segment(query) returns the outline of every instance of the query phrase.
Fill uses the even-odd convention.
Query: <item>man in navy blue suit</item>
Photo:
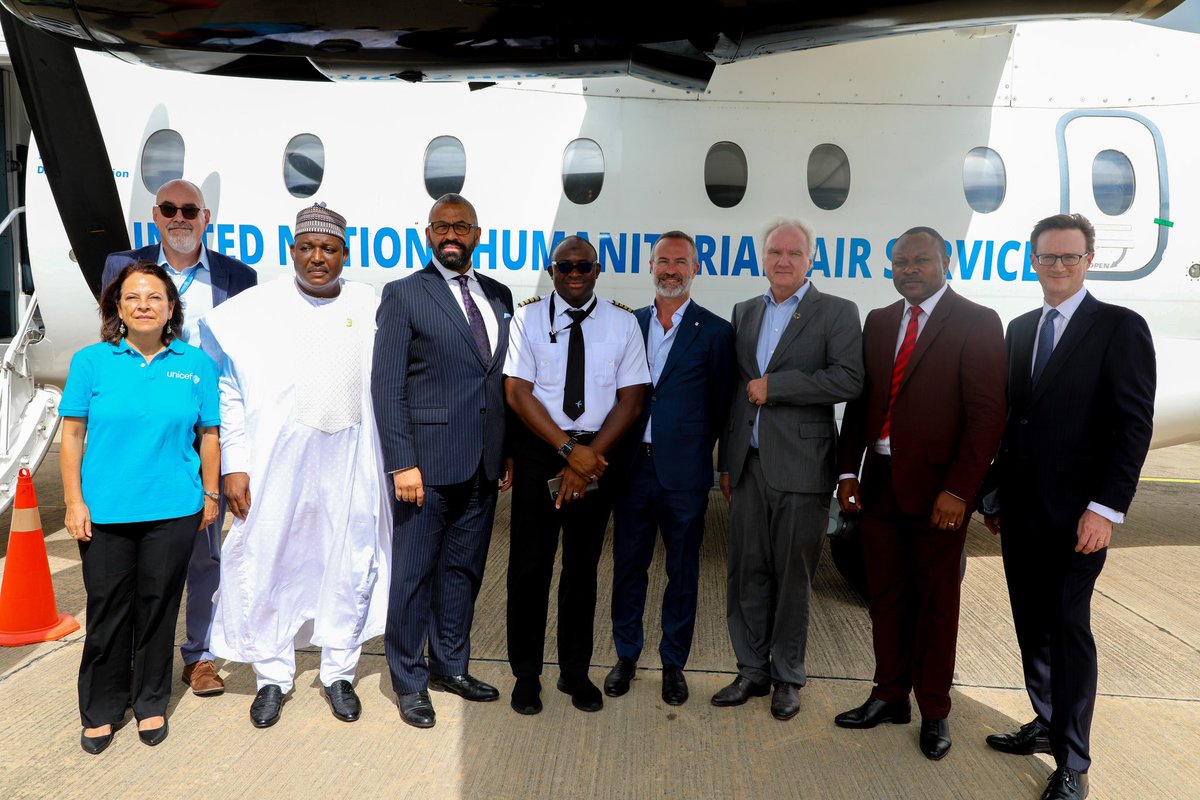
[[[425,236],[432,250],[431,263],[419,272],[385,286],[378,314],[372,377],[373,400],[386,470],[392,474],[396,500],[393,537],[393,568],[385,640],[386,655],[403,722],[419,728],[431,728],[437,719],[427,689],[449,691],[474,702],[498,699],[497,689],[469,675],[470,629],[490,540],[498,491],[509,488],[511,469],[504,456],[505,415],[502,374],[513,307],[510,289],[472,268],[472,253],[481,236],[474,207],[460,194],[446,194],[431,209]]]
[[[231,297],[257,284],[257,272],[239,261],[208,249],[203,242],[210,218],[201,190],[189,181],[179,179],[168,181],[157,192],[151,215],[162,243],[108,255],[103,272],[102,286],[107,286],[129,262],[148,261],[162,265],[176,285],[184,308],[184,330],[177,333],[184,340],[199,347],[198,321],[204,314]],[[210,637],[213,621],[213,596],[219,584],[221,534],[226,502],[222,493],[218,518],[196,537],[187,577],[186,640],[180,649],[184,665],[183,681],[191,686],[194,694],[201,696],[223,693],[224,685],[216,670],[210,646]]]
[[[644,337],[652,383],[640,419],[634,428],[637,444],[626,490],[617,497],[614,513],[614,581],[612,599],[613,636],[619,660],[605,680],[605,693],[614,698],[628,692],[644,644],[643,617],[650,565],[658,531],[663,534],[668,582],[662,604],[660,652],[662,667],[662,699],[670,705],[681,705],[689,696],[683,670],[689,656],[696,613],[700,550],[709,495],[713,485],[713,448],[726,421],[732,394],[733,326],[690,300],[690,286],[699,269],[697,250],[693,238],[680,231],[668,231],[655,242],[649,265],[656,296],[653,303],[634,312]]]

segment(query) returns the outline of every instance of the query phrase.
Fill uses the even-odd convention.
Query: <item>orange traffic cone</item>
[[[22,468],[19,473],[17,492],[14,505],[7,557],[0,594],[0,646],[15,646],[55,640],[79,629],[79,623],[69,615],[58,613],[43,536],[36,496],[29,469]]]

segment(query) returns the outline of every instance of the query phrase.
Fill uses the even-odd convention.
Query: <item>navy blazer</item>
[[[491,359],[485,360],[480,354],[464,314],[442,274],[431,263],[418,272],[385,285],[378,313],[372,372],[372,395],[386,472],[418,466],[425,484],[439,486],[466,482],[482,465],[487,480],[498,480],[503,470],[505,415],[502,377],[513,305],[510,289],[477,270],[476,274],[499,324]]]
[[[1023,524],[1046,524],[1073,533],[1089,502],[1096,502],[1123,513],[1128,510],[1151,439],[1156,378],[1155,351],[1146,320],[1129,309],[1101,302],[1088,293],[1071,319],[1036,385],[1031,384],[1034,340],[1042,313],[1038,308],[1011,321],[1006,338],[1009,366],[1007,423],[993,471],[997,480],[1002,526],[1011,518]]]
[[[652,431],[655,470],[662,487],[673,490],[710,489],[713,484],[713,448],[727,420],[733,388],[733,352],[734,332],[731,324],[700,306],[693,299],[685,311],[658,382],[650,387],[639,421],[631,428],[630,436],[640,443],[648,420],[653,416]],[[649,347],[649,326],[656,307],[650,305],[634,311],[644,338]]]
[[[258,276],[254,269],[235,259],[225,256],[206,248],[211,276],[213,306],[216,307],[226,300],[257,284]],[[154,244],[139,249],[112,253],[106,259],[101,284],[102,292],[126,265],[139,261],[157,262],[161,244]]]

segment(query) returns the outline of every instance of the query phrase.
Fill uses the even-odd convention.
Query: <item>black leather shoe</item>
[[[727,707],[742,705],[751,697],[764,697],[770,692],[770,684],[756,684],[746,677],[738,675],[732,683],[717,692],[711,699],[712,706]]]
[[[799,687],[795,684],[784,682],[776,682],[770,706],[772,715],[778,720],[785,721],[795,717],[800,708]]]
[[[860,706],[835,716],[835,724],[840,727],[852,729],[871,729],[884,722],[896,724],[908,724],[911,720],[911,707],[909,699],[889,703],[872,696]]]
[[[1089,784],[1087,774],[1078,772],[1068,767],[1059,767],[1050,777],[1047,788],[1041,797],[1041,800],[1082,800],[1088,796],[1089,790]]]
[[[540,680],[536,677],[521,677],[516,679],[510,703],[513,710],[522,715],[534,715],[540,713],[543,708],[540,697],[541,687]]]
[[[110,733],[99,736],[90,737],[81,732],[80,744],[82,749],[86,752],[92,755],[97,755],[105,750],[112,742],[115,732],[116,726],[111,726]]]
[[[626,694],[629,690],[631,682],[636,672],[636,662],[625,658],[620,658],[615,666],[610,670],[604,682],[604,693],[611,697],[617,697]]]
[[[482,702],[494,701],[499,698],[499,693],[496,688],[475,678],[468,673],[455,676],[430,675],[428,683],[431,690],[451,692],[469,701]]]
[[[145,730],[139,730],[138,735],[141,742],[149,746],[155,746],[159,744],[167,738],[169,731],[168,724],[165,718],[163,724],[160,728]]]
[[[935,720],[926,720],[922,719],[919,742],[922,753],[931,760],[939,760],[945,757],[951,747],[951,743],[947,719]]]
[[[324,688],[324,693],[329,701],[333,715],[338,719],[347,722],[355,722],[361,715],[361,703],[351,683],[346,680],[339,680]]]
[[[1030,755],[1040,753],[1050,753],[1051,749],[1048,731],[1035,720],[1022,726],[1016,731],[1007,733],[993,734],[986,736],[986,742],[988,746],[1001,752],[1020,755]]]
[[[560,677],[557,683],[558,691],[571,695],[572,705],[577,709],[587,712],[595,712],[601,710],[603,706],[603,698],[599,689],[585,676],[572,678]]]
[[[279,720],[283,701],[283,695],[280,685],[268,684],[259,689],[250,707],[250,716],[254,727],[265,728],[273,725]]]
[[[675,706],[681,705],[689,699],[689,693],[687,684],[682,668],[674,666],[664,666],[662,677],[662,698],[667,704]]]
[[[423,690],[418,692],[402,694],[398,696],[399,711],[403,721],[411,726],[424,729],[434,727],[436,720],[436,715],[428,691]]]

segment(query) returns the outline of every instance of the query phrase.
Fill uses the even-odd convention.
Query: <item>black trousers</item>
[[[170,698],[175,632],[183,589],[200,519],[199,512],[181,518],[125,524],[92,524],[92,541],[79,543],[87,602],[87,623],[78,683],[80,713],[84,728],[120,723],[131,704],[138,720],[165,714]]]
[[[562,568],[558,594],[558,650],[562,675],[569,678],[586,676],[593,651],[597,569],[612,506],[610,487],[617,458],[609,457],[610,464],[598,488],[556,510],[546,484],[566,464],[556,451],[522,428],[513,438],[514,463],[510,555],[508,573],[507,637],[510,666],[515,677],[535,677],[542,673],[550,587],[560,532],[563,540]]]

